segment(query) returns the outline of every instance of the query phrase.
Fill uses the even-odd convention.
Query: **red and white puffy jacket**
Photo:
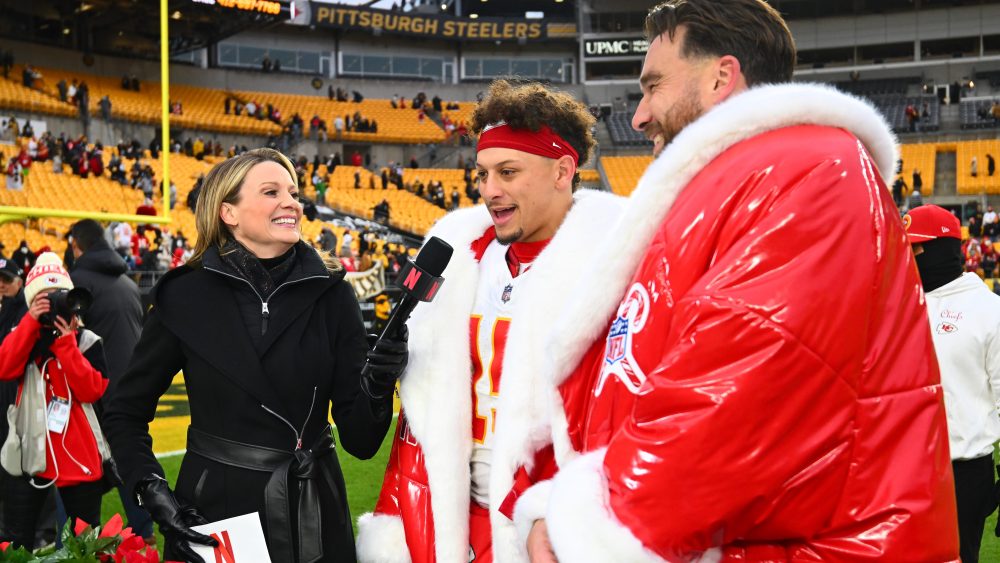
[[[881,116],[862,101],[816,85],[783,85],[754,88],[720,104],[683,131],[647,170],[618,225],[594,258],[604,272],[573,290],[572,306],[561,313],[546,347],[553,351],[554,443],[560,470],[554,479],[529,490],[517,505],[516,519],[527,523],[543,515],[560,562],[652,561],[957,561],[956,515],[942,392],[922,291],[900,218],[882,178],[895,168],[895,141]]]
[[[468,563],[469,557],[470,458],[472,450],[472,392],[469,323],[479,277],[479,262],[472,244],[493,228],[485,205],[450,213],[428,233],[446,240],[456,251],[443,274],[445,281],[433,302],[417,307],[409,321],[409,363],[400,383],[401,411],[384,480],[375,511],[359,517],[357,551],[360,562]],[[614,225],[625,202],[619,196],[583,189],[574,195],[574,203],[555,236],[532,264],[530,275],[521,287],[507,337],[489,483],[490,509],[494,559],[499,563],[527,561],[527,554],[510,518],[518,495],[553,469],[552,460],[548,381],[541,376],[548,355],[543,342],[556,312],[567,305],[566,282],[593,269],[590,253],[605,236],[601,225]]]

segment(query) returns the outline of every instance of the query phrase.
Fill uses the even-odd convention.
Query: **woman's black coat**
[[[267,334],[251,340],[249,331],[261,331],[261,322],[247,327],[247,307],[260,312],[261,302],[252,286],[240,278],[210,248],[199,267],[181,267],[166,275],[154,289],[154,298],[138,344],[106,415],[106,432],[128,492],[143,478],[163,471],[152,452],[148,424],[155,416],[157,402],[179,370],[184,372],[193,428],[225,439],[292,452],[300,438],[307,449],[328,427],[327,403],[345,451],[365,460],[376,454],[391,422],[390,397],[375,404],[360,389],[360,373],[367,349],[363,322],[353,288],[339,276],[330,275],[314,250],[300,242],[296,262],[285,281],[268,300]],[[182,502],[193,503],[210,522],[255,511],[264,516],[263,492],[270,474],[227,466],[190,452],[183,459],[175,491]],[[355,561],[354,543],[343,480],[335,455],[326,456],[338,490],[321,489],[324,561]],[[315,406],[311,406],[314,389],[317,397]]]

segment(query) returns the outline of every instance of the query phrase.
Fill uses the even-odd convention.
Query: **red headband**
[[[479,137],[477,151],[495,147],[509,148],[553,159],[557,159],[565,155],[571,156],[578,167],[579,157],[577,151],[561,137],[546,125],[543,125],[537,133],[527,129],[514,129],[501,120],[500,122],[485,127]]]

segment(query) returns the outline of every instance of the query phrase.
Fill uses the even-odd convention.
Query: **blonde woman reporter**
[[[198,243],[189,264],[171,271],[157,284],[140,340],[106,416],[106,432],[126,485],[159,524],[166,540],[166,559],[200,561],[187,542],[214,543],[188,526],[254,512],[260,515],[272,562],[355,561],[353,537],[343,478],[334,450],[328,418],[332,414],[345,451],[365,460],[376,454],[391,420],[391,390],[407,359],[405,342],[391,342],[369,353],[359,306],[337,258],[319,254],[300,239],[301,208],[293,165],[277,151],[260,148],[218,163],[206,177],[197,208]],[[160,396],[168,389],[175,374],[183,370],[191,414],[186,451],[174,492],[170,491],[153,453],[148,428]],[[373,368],[362,392],[362,370],[367,355]]]

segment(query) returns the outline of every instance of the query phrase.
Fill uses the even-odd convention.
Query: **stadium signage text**
[[[546,27],[540,22],[524,20],[494,19],[481,18],[477,19],[430,15],[414,15],[368,9],[333,7],[314,3],[312,8],[313,18],[313,25],[336,28],[386,32],[399,34],[448,39],[473,40],[514,40],[519,38],[534,39],[542,39],[546,37]]]
[[[272,0],[193,0],[193,2],[198,3],[218,6],[224,8],[274,15],[287,15],[289,12],[289,8],[278,1]]]
[[[641,38],[621,38],[617,39],[604,39],[586,40],[584,46],[585,57],[610,57],[621,56],[644,55],[648,48],[648,40]]]

